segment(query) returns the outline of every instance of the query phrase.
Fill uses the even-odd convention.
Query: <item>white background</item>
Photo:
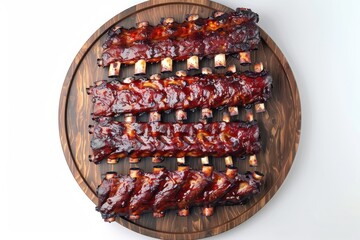
[[[251,8],[260,14],[260,25],[273,39],[284,53],[294,72],[301,96],[302,110],[302,128],[301,141],[295,161],[289,174],[281,188],[269,203],[253,217],[234,229],[210,239],[360,239],[360,94],[359,60],[360,18],[360,5],[358,0],[319,1],[260,0],[218,1],[234,9],[239,6]],[[0,214],[3,222],[0,226],[1,239],[76,239],[150,239],[116,224],[105,224],[95,210],[92,202],[86,197],[70,173],[61,149],[58,131],[58,106],[61,88],[70,64],[80,48],[101,25],[120,12],[142,1],[99,0],[63,1],[29,1],[9,0],[0,2],[1,31],[1,51],[6,53],[1,59],[1,138],[1,203]]]

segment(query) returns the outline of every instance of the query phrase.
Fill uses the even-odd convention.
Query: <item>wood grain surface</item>
[[[216,208],[213,216],[205,217],[200,214],[200,208],[193,208],[189,217],[178,217],[175,210],[167,212],[164,218],[156,219],[150,214],[145,214],[138,220],[132,221],[125,218],[118,218],[118,222],[126,227],[139,233],[158,238],[167,239],[196,239],[215,235],[233,228],[249,218],[265,205],[276,192],[284,180],[291,166],[295,156],[300,138],[301,116],[301,109],[299,95],[295,79],[288,63],[281,51],[267,34],[261,29],[262,41],[258,50],[252,53],[253,62],[263,62],[265,69],[269,70],[273,78],[273,88],[272,97],[266,104],[266,112],[254,115],[259,124],[261,132],[262,150],[257,156],[259,163],[258,167],[250,167],[247,160],[235,159],[235,164],[241,172],[257,170],[265,174],[261,192],[245,206],[229,206]],[[91,86],[95,80],[107,79],[107,69],[97,67],[96,62],[97,57],[101,56],[102,47],[108,28],[115,26],[133,27],[139,21],[147,20],[153,25],[159,24],[161,17],[170,16],[180,22],[185,20],[185,15],[189,13],[196,13],[203,17],[209,17],[214,10],[231,11],[227,7],[211,1],[188,1],[184,0],[170,1],[153,0],[134,6],[115,16],[97,30],[84,45],[75,58],[66,76],[61,94],[59,109],[59,126],[61,142],[67,163],[74,177],[86,195],[96,204],[97,200],[95,192],[102,179],[102,175],[108,171],[115,171],[122,174],[127,174],[130,167],[139,167],[146,171],[152,171],[153,164],[150,158],[143,159],[137,165],[129,164],[128,159],[123,159],[117,164],[111,165],[104,162],[98,165],[88,162],[88,155],[91,154],[90,143],[91,136],[88,132],[88,125],[93,123],[90,117],[92,110],[91,98],[86,94],[86,87]],[[210,158],[216,170],[225,170],[224,160],[220,158]],[[132,76],[134,72],[134,66],[121,67],[121,78]],[[175,170],[177,165],[175,158],[168,158],[163,163],[168,169]],[[253,65],[246,67],[240,66],[237,59],[228,56],[227,64],[235,63],[241,71],[253,68]],[[147,65],[147,75],[160,72],[160,64]],[[201,163],[199,158],[191,158],[186,161],[195,169],[201,169]],[[189,121],[196,122],[199,118],[199,111],[189,112]],[[174,113],[162,114],[164,121],[175,122]],[[213,59],[205,59],[200,62],[200,67],[206,66],[213,67]],[[185,69],[185,62],[174,63],[174,71]],[[215,110],[213,121],[221,120],[222,110]],[[232,120],[245,119],[245,111],[241,109],[239,116],[233,117]],[[137,120],[146,122],[149,116],[145,113]],[[225,70],[215,70],[215,72],[222,72]]]

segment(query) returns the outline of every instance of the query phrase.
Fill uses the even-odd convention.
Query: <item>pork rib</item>
[[[259,128],[256,121],[250,122],[215,122],[206,124],[202,123],[165,123],[161,122],[139,123],[124,123],[108,119],[101,119],[93,128],[93,137],[91,141],[91,147],[94,154],[89,156],[89,160],[95,163],[99,163],[104,159],[115,159],[127,157],[135,158],[159,156],[164,157],[179,157],[190,156],[195,157],[212,156],[219,157],[231,155],[237,155],[239,156],[256,154],[260,149],[259,132]]]
[[[163,23],[156,26],[152,26],[145,22],[140,23],[137,28],[131,28],[127,29],[122,27],[115,27],[109,30],[107,38],[103,45],[104,49],[115,46],[129,46],[135,42],[142,41],[156,41],[170,39],[177,39],[186,38],[192,35],[195,31],[200,32],[204,35],[207,35],[221,28],[223,29],[249,22],[257,23],[259,18],[257,14],[251,11],[250,9],[238,8],[236,11],[227,13],[219,14],[214,13],[214,15],[219,15],[211,18],[197,18],[191,21],[191,17],[187,19],[187,21],[181,23],[173,22],[170,24],[165,24],[166,20],[165,17],[161,22]]]
[[[130,83],[122,83],[116,80],[110,82],[104,81],[98,81],[95,86],[88,88],[87,92],[93,96],[94,108],[93,117],[113,117],[123,113],[128,113],[137,114],[145,112],[160,112],[179,109],[185,110],[197,108],[216,108],[224,106],[247,106],[256,103],[264,103],[270,96],[272,81],[266,70],[258,73],[246,71],[248,72],[230,74],[226,75],[222,74],[208,74],[204,75],[172,77],[159,80],[136,80]]]
[[[257,25],[258,15],[250,10],[246,10],[242,9],[232,13],[226,13],[214,19],[198,19],[194,21],[179,23],[173,22],[165,26],[159,25],[155,27],[148,26],[137,29],[123,29],[119,28],[109,32],[109,36],[103,45],[104,49],[102,55],[98,60],[98,65],[105,67],[115,62],[123,64],[133,64],[139,60],[142,59],[149,63],[158,62],[165,58],[169,57],[174,60],[185,60],[194,55],[200,57],[206,56],[211,57],[219,53],[233,54],[257,49],[260,41],[259,27]]]
[[[221,205],[233,205],[246,204],[251,197],[260,191],[260,183],[263,176],[260,172],[248,172],[244,174],[239,174],[236,168],[228,168],[226,172],[214,172],[212,166],[204,165],[202,171],[191,170],[188,166],[179,166],[178,171],[168,171],[163,167],[158,166],[154,167],[153,173],[144,173],[138,169],[131,169],[129,175],[118,176],[117,174],[112,172],[108,173],[97,190],[98,204],[96,208],[101,214],[105,221],[113,221],[118,216],[125,216],[131,219],[138,219],[140,215],[146,212],[153,212],[153,217],[163,217],[166,210],[173,209],[178,209],[180,217],[189,215],[189,208],[196,206],[203,206],[203,214],[210,217],[213,213],[213,207]]]

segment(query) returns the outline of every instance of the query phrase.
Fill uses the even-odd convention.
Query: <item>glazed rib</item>
[[[200,32],[204,35],[206,35],[221,28],[225,29],[234,26],[249,22],[258,23],[258,15],[249,9],[239,8],[234,12],[225,13],[219,16],[211,18],[199,18],[195,20],[186,21],[181,23],[174,22],[171,24],[160,24],[156,26],[147,25],[129,29],[116,27],[108,31],[108,36],[103,45],[104,49],[115,46],[129,46],[133,43],[139,41],[155,41],[170,39],[177,39],[186,38],[192,35],[195,31]]]
[[[154,167],[154,173],[144,173],[138,169],[130,169],[130,175],[117,176],[115,173],[108,173],[97,190],[98,202],[97,209],[106,221],[113,221],[116,216],[126,216],[132,219],[138,219],[140,215],[146,212],[153,212],[153,217],[163,217],[166,210],[173,209],[179,209],[179,216],[188,216],[190,207],[199,206],[203,207],[203,214],[210,217],[213,213],[213,207],[221,205],[236,205],[245,204],[254,195],[260,191],[260,183],[263,175],[258,172],[239,174],[236,168],[228,168],[226,172],[219,172],[213,171],[212,166],[204,166],[202,171],[191,170],[188,166],[180,166],[178,171],[168,171],[162,167]]]
[[[194,55],[201,57],[207,56],[211,57],[219,53],[232,54],[240,52],[244,52],[257,49],[260,41],[259,28],[255,23],[249,22],[238,26],[234,26],[228,29],[219,29],[206,35],[199,33],[195,33],[184,39],[167,39],[159,41],[144,41],[134,42],[131,46],[127,47],[119,46],[115,45],[105,49],[101,57],[98,61],[98,65],[107,66],[111,63],[118,61],[123,64],[133,64],[138,60],[142,59],[149,63],[153,63],[158,62],[167,57],[177,61],[185,60]]]
[[[137,29],[123,29],[119,28],[109,32],[109,36],[103,45],[104,49],[101,58],[98,59],[98,66],[109,66],[110,63],[118,62],[124,64],[133,64],[138,60],[142,59],[149,63],[158,62],[164,58],[169,57],[174,60],[184,60],[194,55],[201,57],[206,56],[211,57],[220,53],[230,54],[249,51],[257,49],[260,41],[259,29],[257,25],[258,15],[250,10],[243,10],[231,13],[226,13],[214,19],[198,19],[194,21],[179,23],[173,23],[163,26],[159,25],[155,27],[149,26]]]
[[[185,110],[197,108],[216,108],[224,106],[247,106],[256,103],[264,103],[270,96],[272,80],[266,71],[258,73],[251,72],[237,73],[229,75],[217,74],[209,74],[205,75],[173,77],[159,80],[147,80],[145,81],[137,80],[127,84],[114,80],[110,82],[102,81],[97,82],[96,86],[88,88],[88,93],[93,96],[94,108],[93,117],[113,117],[123,113],[129,113],[136,114],[155,111],[160,112],[180,109]]]
[[[93,137],[91,141],[91,147],[94,153],[89,159],[95,163],[99,163],[104,159],[115,159],[127,157],[135,158],[159,156],[166,157],[179,157],[190,156],[195,157],[212,156],[219,157],[231,155],[252,155],[260,151],[259,128],[255,121],[247,123],[245,122],[215,122],[206,124],[202,123],[164,123],[160,122],[140,123],[124,123],[106,119],[101,119],[93,128]]]

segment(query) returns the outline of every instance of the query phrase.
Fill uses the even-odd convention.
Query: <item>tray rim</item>
[[[296,130],[298,131],[291,146],[294,146],[293,156],[283,156],[287,158],[283,167],[279,173],[279,176],[269,190],[253,206],[237,217],[212,228],[196,232],[184,233],[179,233],[159,231],[144,227],[130,221],[124,218],[119,218],[119,223],[129,229],[147,236],[166,239],[170,238],[183,239],[181,238],[192,239],[203,238],[219,234],[235,227],[248,219],[265,206],[268,201],[272,198],[284,181],[292,166],[300,142],[301,134],[301,103],[298,89],[294,75],[287,60],[282,52],[276,44],[264,30],[260,28],[262,40],[266,43],[280,62],[288,80],[291,94],[298,107],[298,118]],[[79,66],[83,59],[96,41],[110,28],[118,22],[123,20],[132,15],[150,8],[174,4],[190,4],[215,10],[228,7],[222,4],[206,0],[197,1],[187,0],[151,0],[133,6],[117,14],[105,23],[86,41],[77,54],[71,64],[67,73],[62,87],[59,104],[58,117],[58,122],[60,139],[64,155],[69,168],[74,178],[82,190],[95,205],[97,197],[85,180],[75,162],[75,159],[69,147],[69,141],[67,133],[67,115],[66,113],[68,102],[67,96]]]

